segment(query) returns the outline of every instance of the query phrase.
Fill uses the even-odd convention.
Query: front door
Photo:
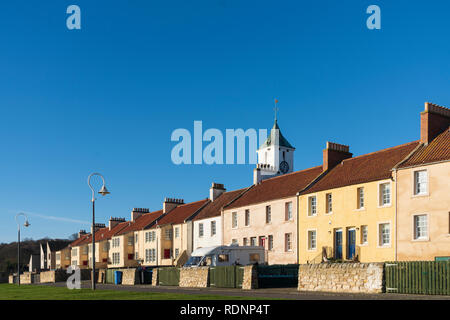
[[[266,238],[264,236],[260,236],[259,239],[259,246],[261,246],[265,248],[265,242]]]
[[[335,230],[335,240],[334,249],[335,254],[334,255],[335,259],[342,259],[342,230]]]
[[[355,229],[349,229],[348,232],[348,237],[347,244],[348,242],[347,253],[347,259],[350,260],[354,258],[355,254],[356,237],[356,233]]]

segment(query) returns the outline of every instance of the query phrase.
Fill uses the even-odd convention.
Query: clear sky
[[[203,128],[270,128],[273,123],[273,99],[279,99],[279,124],[285,137],[295,148],[295,171],[321,164],[326,140],[350,145],[351,152],[358,155],[419,139],[419,113],[426,101],[450,107],[450,1],[363,1],[265,1],[261,0],[121,1],[54,0],[50,1],[5,1],[0,10],[0,242],[15,241],[18,230],[13,216],[20,211],[30,212],[31,227],[23,232],[23,237],[66,237],[82,228],[89,229],[89,225],[64,219],[89,222],[91,213],[90,191],[85,180],[92,171],[103,172],[112,195],[97,200],[97,221],[106,223],[109,216],[129,217],[132,207],[160,209],[164,197],[179,197],[191,202],[207,197],[211,181],[222,183],[230,190],[252,184],[253,165],[174,165],[171,161],[171,132],[178,128],[193,129],[193,120],[203,120]],[[81,30],[68,30],[66,26],[66,7],[76,3],[81,9]],[[373,3],[381,7],[381,30],[368,30],[366,8]]]

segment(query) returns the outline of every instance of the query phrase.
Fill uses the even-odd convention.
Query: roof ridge
[[[392,150],[416,143],[420,142],[418,141],[420,140],[417,140],[413,141],[399,145],[379,150],[364,154],[349,158],[342,160],[342,162],[354,160],[353,159],[361,158],[366,156],[370,156],[375,154]]]
[[[260,183],[263,183],[268,181],[277,179],[296,174],[307,171],[314,169],[316,169],[320,167],[322,167],[322,165],[317,165],[319,166],[316,166],[305,169],[300,170],[285,174],[280,175],[270,178],[262,180]]]

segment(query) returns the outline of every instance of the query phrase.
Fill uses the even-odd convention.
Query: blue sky
[[[207,197],[211,182],[224,183],[228,190],[251,185],[253,165],[174,165],[171,161],[171,132],[177,128],[193,129],[193,120],[203,120],[203,128],[271,128],[273,121],[273,98],[279,98],[279,124],[285,137],[296,147],[295,170],[322,164],[322,150],[327,140],[350,145],[351,152],[357,155],[419,139],[419,113],[426,101],[450,107],[450,25],[448,21],[449,1],[260,1],[245,0],[145,1],[55,1],[18,1],[2,3],[0,12],[0,242],[15,241],[17,228],[13,216],[20,211],[30,212],[31,227],[23,232],[23,237],[66,237],[82,228],[89,229],[89,225],[60,219],[90,221],[90,190],[85,181],[93,170],[103,173],[112,194],[97,201],[97,220],[105,223],[110,215],[129,218],[131,207],[160,208],[164,197],[179,197],[191,202]],[[67,30],[66,25],[66,7],[75,3],[81,7],[81,30]],[[381,7],[381,30],[367,30],[365,9],[373,3]],[[52,216],[59,219],[46,219],[41,216]]]

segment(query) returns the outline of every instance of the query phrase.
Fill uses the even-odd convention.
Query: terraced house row
[[[227,192],[223,184],[212,183],[208,198],[186,204],[182,199],[165,198],[161,208],[152,212],[148,209],[136,208],[132,210],[130,220],[112,217],[107,225],[96,224],[96,267],[111,268],[142,266],[182,266],[194,249],[221,245],[260,246],[265,248],[267,264],[316,263],[329,260],[357,260],[363,262],[378,262],[400,260],[423,260],[446,259],[450,257],[450,109],[425,102],[425,109],[420,114],[420,140],[353,157],[349,145],[327,142],[321,165],[294,172],[294,148],[282,134],[276,120],[268,138],[258,151],[258,163],[253,173],[253,185]],[[66,248],[56,253],[56,266],[76,265],[82,268],[90,268],[92,252],[92,234],[81,231],[78,238]]]

